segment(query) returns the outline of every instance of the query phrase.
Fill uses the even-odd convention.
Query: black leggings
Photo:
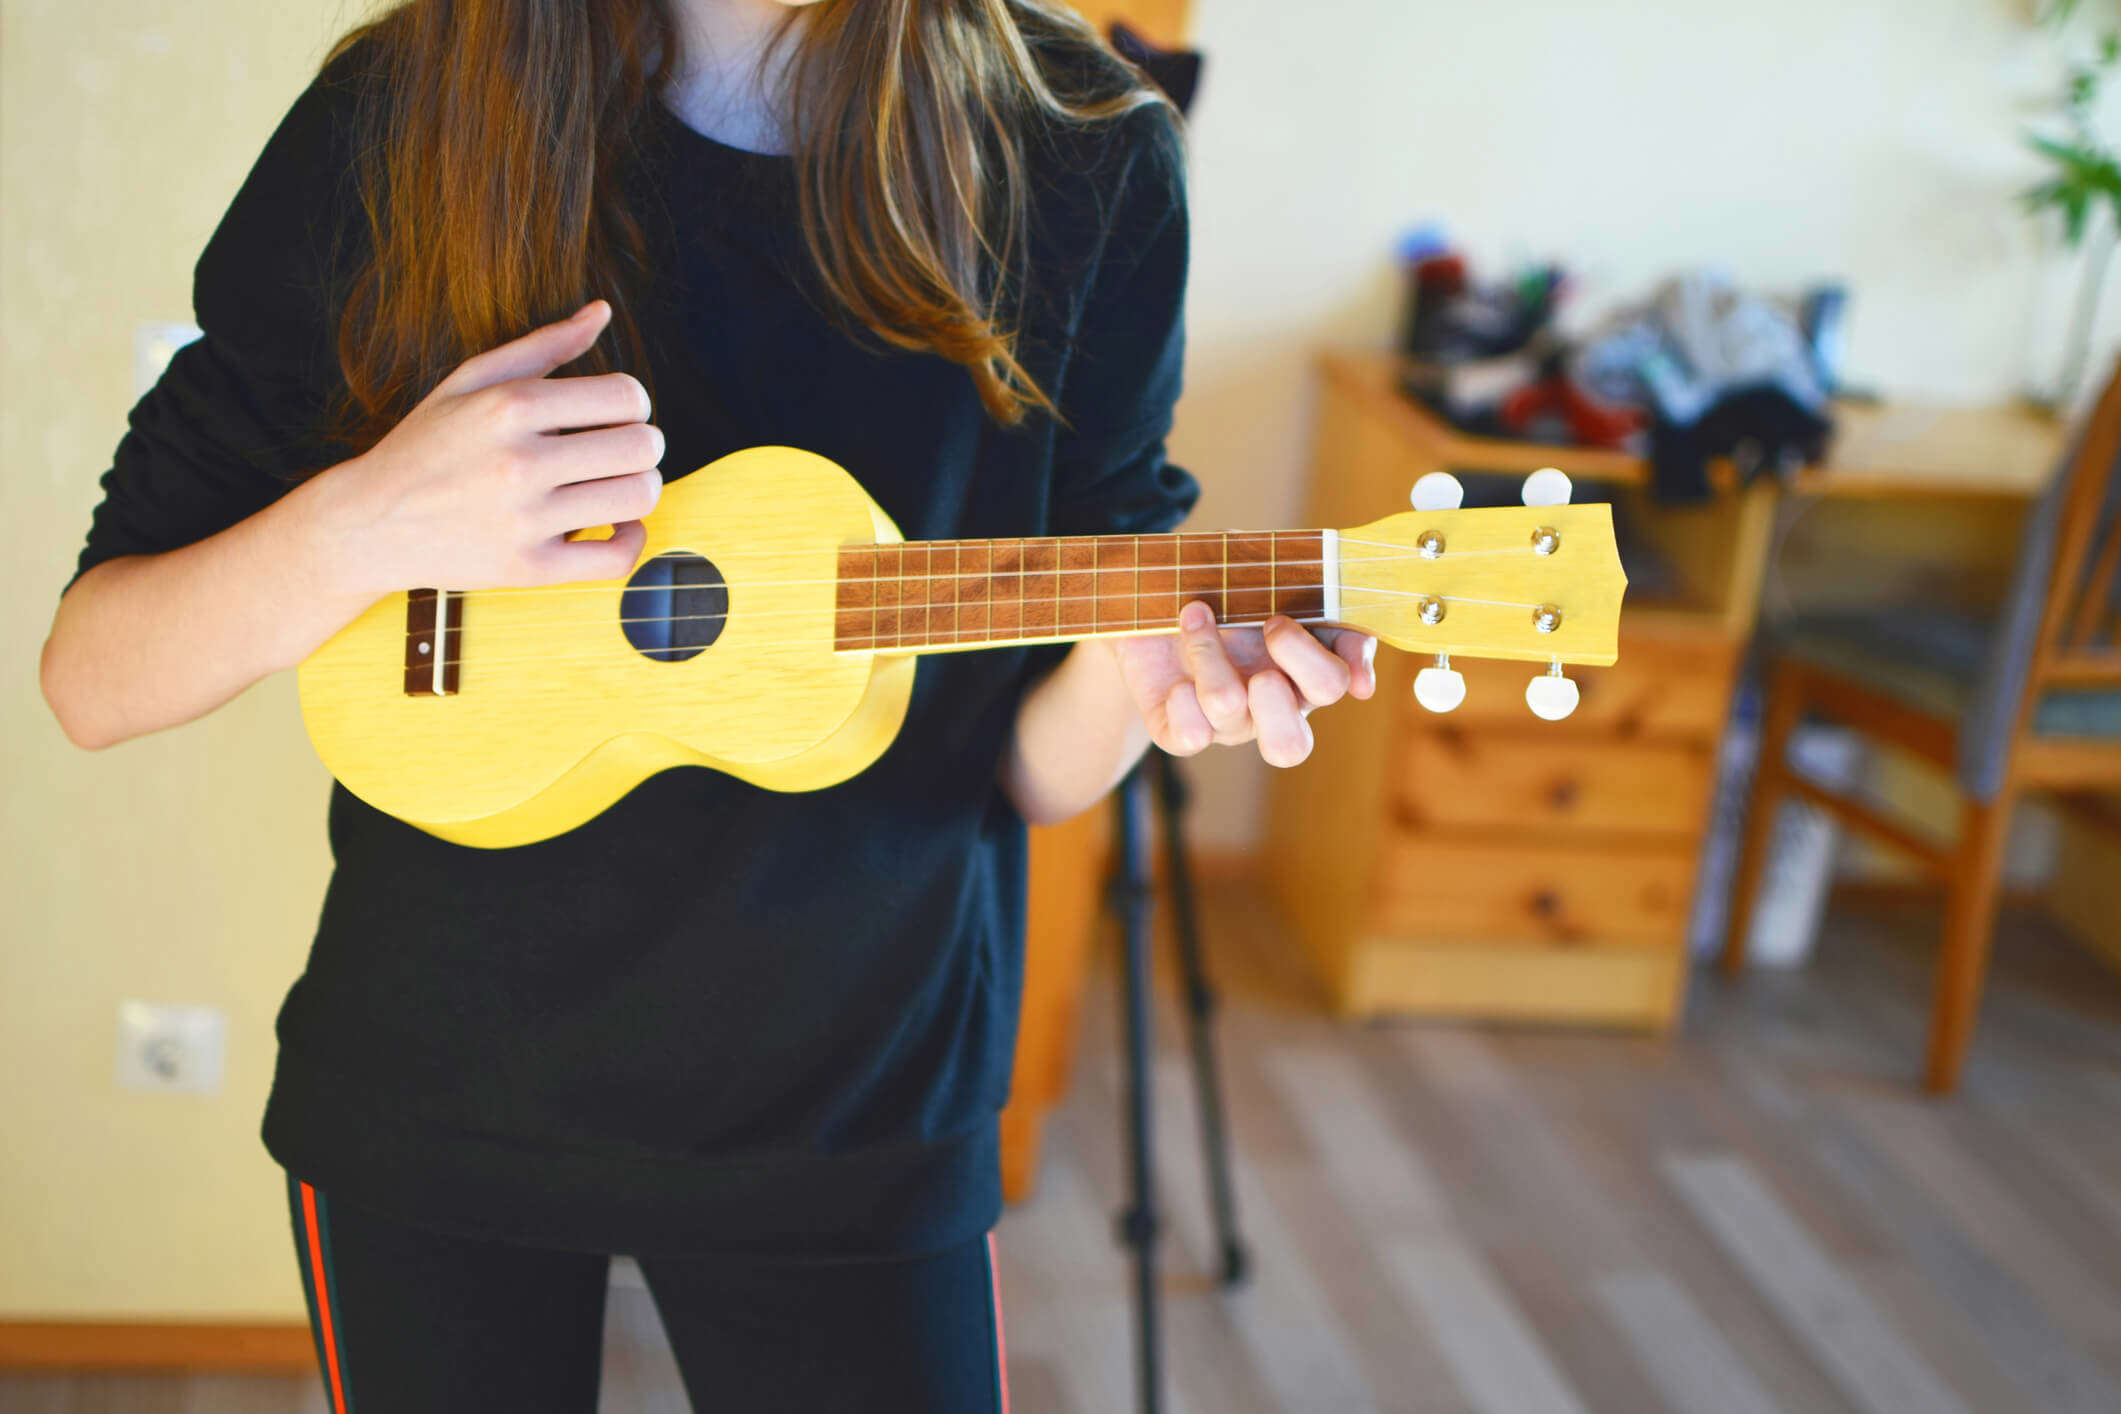
[[[529,1248],[429,1232],[345,1203],[290,1177],[289,1192],[296,1243],[327,1400],[333,1414],[594,1414],[598,1403],[608,1259],[601,1255]],[[905,1410],[931,1414],[1007,1414],[1000,1310],[988,1237],[931,1256],[895,1261],[796,1264],[757,1259],[640,1259],[696,1414],[796,1411],[836,1414]]]

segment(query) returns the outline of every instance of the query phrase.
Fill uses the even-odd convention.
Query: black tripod
[[[1152,749],[1149,760],[1130,773],[1117,790],[1117,865],[1111,887],[1111,902],[1122,924],[1123,946],[1120,992],[1125,1062],[1125,1126],[1129,1172],[1129,1205],[1119,1214],[1119,1236],[1135,1253],[1138,1405],[1141,1414],[1157,1414],[1163,1402],[1156,1242],[1161,1222],[1155,1204],[1151,1124],[1152,1068],[1150,939],[1154,896],[1150,865],[1150,775],[1155,777],[1185,994],[1187,1023],[1202,1132],[1201,1138],[1224,1286],[1243,1282],[1248,1260],[1237,1231],[1220,1084],[1211,1026],[1217,998],[1206,977],[1199,937],[1193,884],[1183,827],[1185,787],[1172,758]]]

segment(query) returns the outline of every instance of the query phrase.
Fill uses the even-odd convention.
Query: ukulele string
[[[1046,641],[1074,641],[1090,637],[1170,634],[1182,631],[1175,624],[1103,629],[1059,625],[1049,632],[1035,632],[1015,637],[997,637],[988,632],[958,627],[951,632],[977,635],[969,638],[916,642],[884,641],[894,635],[873,634],[847,648],[835,644],[835,651],[853,652],[903,648],[916,651],[940,649],[959,644],[977,644],[983,647],[1001,647]],[[686,653],[688,657],[704,653],[712,644],[693,649],[686,645],[654,646],[640,650],[630,645],[607,644],[587,651],[495,658],[462,654],[440,659],[443,668],[473,664],[480,668],[593,660],[627,660],[659,654]],[[1415,609],[1402,600],[1343,604],[1354,609]],[[372,670],[364,664],[340,663],[310,669],[362,675]],[[1217,628],[1262,627],[1269,619],[1244,618],[1218,622]],[[1440,596],[1414,596],[1448,598],[1461,602],[1529,609],[1536,605]],[[733,615],[745,620],[778,616],[774,610],[760,613]],[[702,618],[732,618],[732,614],[692,616]],[[807,611],[782,611],[814,617]],[[481,638],[494,630],[474,631]],[[924,627],[918,636],[925,638],[930,629]]]
[[[542,632],[571,628],[600,628],[608,624],[638,625],[725,620],[734,616],[748,620],[795,617],[814,618],[822,614],[898,613],[974,612],[997,603],[1005,605],[1013,602],[1030,607],[1104,601],[1116,596],[1092,593],[1088,595],[1042,596],[1014,601],[1008,599],[945,603],[933,601],[892,605],[853,605],[825,608],[800,608],[664,615],[508,624],[480,625],[469,630],[461,621],[452,625],[451,632],[475,631],[482,639],[498,633]],[[1433,598],[1445,601],[1497,607],[1534,609],[1540,605],[1449,595],[1366,587],[1357,594],[1379,594],[1418,599]],[[1291,593],[1324,588],[1322,584],[1308,583],[1232,590],[1229,594]],[[1343,608],[1409,607],[1384,601],[1351,605],[1344,595]],[[714,587],[681,587],[670,592],[706,593]],[[433,629],[406,632],[406,639],[430,637]],[[1248,626],[1219,620],[1217,627]]]
[[[1211,560],[1152,565],[1103,565],[960,571],[931,574],[881,574],[746,581],[747,587],[764,588],[824,584],[897,582],[951,579],[983,579],[1012,575],[1111,575],[1189,571],[1291,567],[1323,564],[1318,556],[1284,560]],[[449,592],[458,599],[473,595],[505,597],[614,593],[612,580],[583,584],[534,587],[508,587]],[[1341,566],[1437,559],[1409,546],[1369,541],[1346,541],[1405,552],[1391,555],[1340,556]],[[1447,559],[1502,555],[1532,555],[1538,552],[1530,547],[1450,552]],[[800,551],[736,551],[701,557],[711,563],[759,555],[790,557],[805,553]],[[620,586],[618,592],[655,592],[659,590],[708,589],[714,585]],[[949,542],[912,542],[904,546],[847,546],[841,550],[912,548]],[[653,563],[655,556],[641,564]]]

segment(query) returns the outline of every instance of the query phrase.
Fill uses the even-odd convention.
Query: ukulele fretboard
[[[1206,602],[1223,624],[1258,624],[1278,613],[1306,623],[1325,620],[1333,596],[1323,531],[1276,531],[927,542],[843,547],[839,554],[834,648],[841,651],[892,649],[939,650],[1168,630],[1175,626],[1180,609],[1195,598]]]

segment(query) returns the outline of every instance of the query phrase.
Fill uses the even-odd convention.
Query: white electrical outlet
[[[177,350],[201,337],[201,330],[194,324],[172,321],[144,321],[136,324],[134,348],[135,397],[145,395],[155,384]]]
[[[202,1005],[162,1004],[128,1000],[120,1003],[118,1012],[117,1079],[121,1089],[150,1092],[218,1093],[222,1087],[225,1065],[225,1015],[217,1008]]]

